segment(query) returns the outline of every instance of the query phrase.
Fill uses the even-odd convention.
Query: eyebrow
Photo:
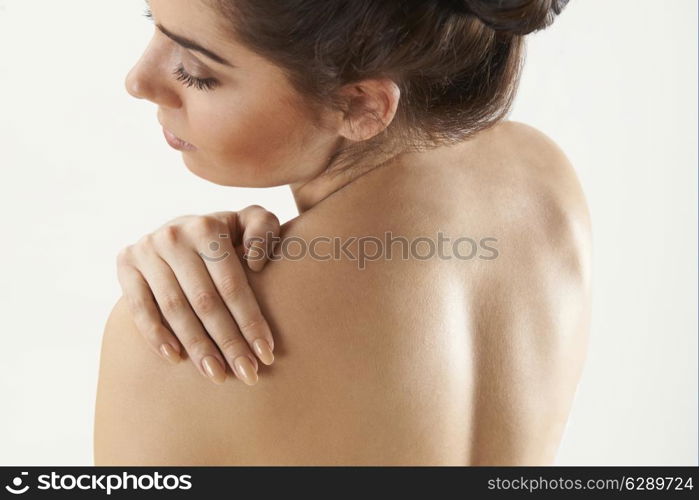
[[[203,47],[197,43],[184,37],[171,32],[159,23],[156,23],[156,27],[165,35],[178,44],[183,47],[200,53],[212,60],[220,64],[231,67],[236,67],[225,59],[212,51]],[[146,3],[150,9],[150,2],[146,0]]]

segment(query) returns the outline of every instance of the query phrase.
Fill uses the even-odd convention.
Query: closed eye
[[[213,78],[201,78],[195,77],[187,72],[182,64],[179,64],[176,68],[173,73],[177,80],[189,87],[194,87],[200,90],[208,91],[216,87],[218,81]]]

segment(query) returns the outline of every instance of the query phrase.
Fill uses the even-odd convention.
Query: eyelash
[[[173,74],[178,82],[179,81],[189,87],[196,87],[197,89],[206,91],[211,90],[218,84],[217,80],[213,78],[201,78],[195,77],[187,72],[181,63],[174,69]],[[146,8],[142,15],[153,22],[153,16],[150,8]]]
[[[218,84],[217,80],[213,78],[198,78],[191,75],[185,70],[183,65],[179,64],[173,73],[177,80],[183,83],[188,87],[196,87],[197,89],[206,91],[211,90]]]

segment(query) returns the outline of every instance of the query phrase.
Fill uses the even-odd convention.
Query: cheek
[[[307,148],[319,138],[318,133],[306,117],[302,116],[297,109],[287,103],[264,98],[263,91],[244,99],[237,95],[218,96],[215,100],[209,96],[209,103],[200,102],[197,108],[192,101],[188,107],[188,119],[193,143],[200,149],[186,161],[189,168],[198,175],[219,184],[243,186],[265,186],[285,184],[295,181],[294,177],[303,174],[299,168],[299,163],[307,163],[312,158],[303,158],[304,153],[316,148]]]
[[[235,95],[223,96],[201,109],[192,119],[192,125],[196,127],[196,135],[201,136],[201,142],[209,147],[212,152],[229,155],[245,157],[263,157],[286,146],[293,123],[298,121],[293,110],[272,99],[265,99],[262,92],[257,92],[247,96]]]

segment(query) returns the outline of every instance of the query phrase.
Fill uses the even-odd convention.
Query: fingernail
[[[257,383],[258,379],[256,371],[253,364],[247,356],[238,356],[234,361],[235,369],[237,373],[247,385],[253,385]]]
[[[267,365],[271,365],[274,360],[274,356],[270,347],[268,343],[263,339],[258,339],[253,342],[253,347],[256,353],[263,363]]]
[[[218,384],[223,383],[225,379],[225,373],[222,366],[215,357],[211,356],[206,356],[202,361],[202,366],[207,376],[213,381]]]
[[[180,361],[180,357],[178,352],[169,344],[162,344],[159,349],[162,356],[171,363],[176,364]]]

